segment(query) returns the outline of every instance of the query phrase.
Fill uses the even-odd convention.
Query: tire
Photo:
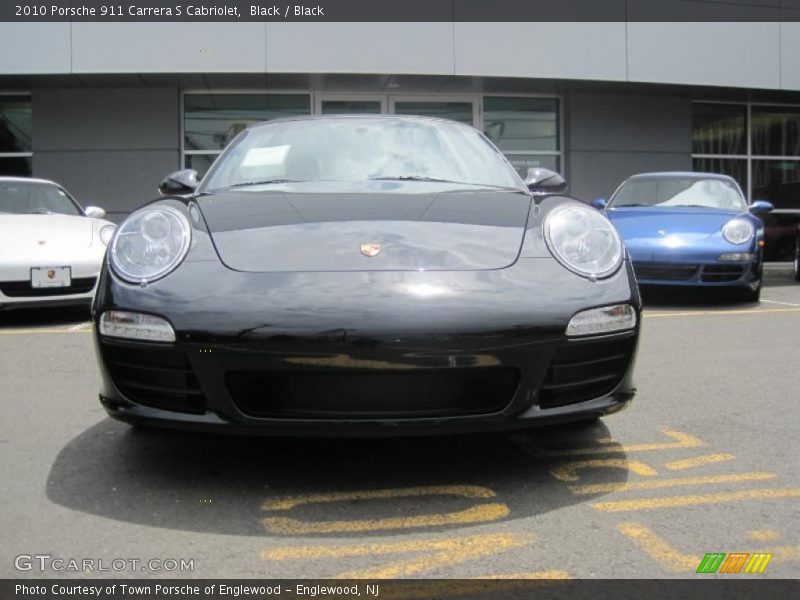
[[[794,263],[794,280],[800,283],[800,249],[799,247],[795,254]],[[799,244],[800,246],[800,241]]]
[[[760,295],[762,286],[760,283],[756,290],[752,290],[748,289],[742,290],[740,297],[743,302],[754,303],[760,302]]]

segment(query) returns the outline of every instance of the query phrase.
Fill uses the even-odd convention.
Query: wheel
[[[800,240],[798,243],[798,247],[795,253],[794,264],[794,280],[800,282]]]

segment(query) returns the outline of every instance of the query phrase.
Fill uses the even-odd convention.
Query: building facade
[[[609,196],[623,179],[635,173],[654,170],[700,170],[733,174],[751,199],[767,199],[783,210],[800,208],[800,4],[793,19],[763,22],[423,23],[316,23],[306,22],[176,23],[106,22],[0,23],[0,174],[27,174],[59,181],[83,203],[103,206],[115,221],[156,196],[157,183],[169,172],[186,166],[204,172],[229,140],[250,123],[288,115],[345,113],[392,113],[437,115],[469,123],[485,131],[522,173],[530,166],[547,166],[565,174],[572,194],[586,201]]]

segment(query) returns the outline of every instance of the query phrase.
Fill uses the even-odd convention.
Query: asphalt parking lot
[[[334,440],[239,439],[132,429],[106,417],[97,400],[98,380],[86,315],[79,311],[42,311],[0,314],[0,396],[5,414],[0,426],[1,577],[85,576],[80,572],[16,570],[15,556],[39,554],[81,559],[193,560],[193,572],[127,569],[87,575],[135,577],[513,577],[608,578],[693,577],[701,558],[708,552],[766,552],[774,555],[761,577],[794,578],[800,576],[800,474],[798,355],[800,351],[800,289],[784,266],[769,269],[761,304],[731,304],[718,295],[645,292],[646,311],[636,371],[639,395],[631,408],[589,427],[541,429],[521,434],[412,439]]]

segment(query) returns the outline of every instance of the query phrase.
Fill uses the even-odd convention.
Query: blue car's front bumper
[[[633,265],[637,280],[640,285],[698,286],[711,287],[728,286],[746,288],[753,290],[757,289],[761,282],[762,266],[759,260],[747,262],[713,262],[709,263],[691,262],[633,261]]]

